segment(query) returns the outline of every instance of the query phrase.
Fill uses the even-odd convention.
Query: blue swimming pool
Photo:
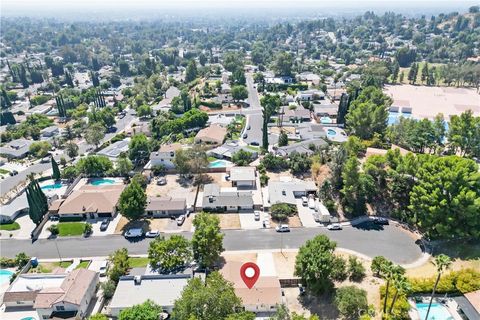
[[[228,166],[228,162],[224,160],[217,160],[210,162],[208,166],[210,168],[224,168]]]
[[[2,269],[0,269],[0,285],[3,285],[5,283],[9,283],[11,275],[15,272],[13,272],[8,270]]]
[[[409,113],[403,113],[392,111],[390,111],[388,117],[388,125],[392,125],[398,123],[400,117],[407,118],[411,118],[413,114]]]
[[[335,136],[337,133],[336,131],[332,129],[328,129],[327,131],[327,135],[331,137]]]
[[[333,120],[329,117],[321,117],[320,120],[321,123],[324,124],[329,124],[333,123]]]
[[[112,179],[102,178],[98,179],[96,179],[89,181],[89,184],[96,186],[105,185],[109,185],[116,184],[116,180]]]
[[[20,319],[21,320],[36,320],[36,318],[32,317],[27,317]]]
[[[43,186],[41,186],[41,189],[44,190],[52,190],[61,188],[63,186],[62,183],[58,182],[60,183],[51,184]]]
[[[454,319],[446,307],[439,303],[432,303],[428,318],[427,320],[452,320]],[[425,320],[426,315],[428,308],[429,303],[417,303],[416,306],[420,319]]]

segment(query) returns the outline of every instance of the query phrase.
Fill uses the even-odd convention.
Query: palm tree
[[[441,255],[436,256],[434,261],[433,263],[437,268],[438,275],[434,286],[432,292],[429,304],[425,318],[425,320],[427,320],[429,315],[430,310],[433,300],[434,295],[441,276],[443,272],[444,271],[449,268],[452,262],[449,256],[443,254],[439,254]]]
[[[382,267],[382,272],[383,276],[386,281],[386,287],[384,303],[383,308],[383,313],[385,314],[387,310],[387,302],[389,291],[390,284],[396,275],[403,274],[404,272],[403,268],[397,265],[394,265],[391,261],[387,261]]]
[[[390,306],[389,313],[390,314],[392,314],[393,308],[396,301],[398,297],[398,295],[404,294],[409,292],[411,288],[410,284],[407,279],[403,274],[399,274],[394,277],[393,282],[393,286],[396,290]]]

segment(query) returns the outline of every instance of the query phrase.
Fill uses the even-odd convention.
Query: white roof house
[[[317,187],[313,181],[306,181],[295,179],[291,181],[269,181],[268,186],[268,201],[270,205],[279,203],[283,203],[296,204],[296,199],[309,193],[317,192]]]
[[[179,275],[155,275],[127,276],[121,277],[119,281],[113,297],[109,305],[109,312],[111,316],[118,317],[121,311],[125,309],[144,302],[150,300],[159,305],[166,311],[171,312],[173,308],[174,301],[180,297],[181,293],[191,277],[190,275],[181,274]]]

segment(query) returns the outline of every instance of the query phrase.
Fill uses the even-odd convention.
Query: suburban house
[[[227,83],[222,83],[221,86],[221,93],[223,94],[227,94],[231,93],[231,88],[229,84]]]
[[[235,261],[231,261],[226,263],[220,271],[225,279],[233,283],[235,293],[242,301],[244,309],[243,310],[261,314],[263,316],[276,312],[277,306],[282,304],[282,294],[280,284],[278,277],[265,275],[260,276],[254,286],[250,289],[247,287],[242,279],[239,271],[243,263]]]
[[[230,168],[230,176],[229,178],[232,184],[232,187],[243,188],[255,188],[256,184],[256,171],[255,167],[235,167]]]
[[[204,185],[203,197],[201,206],[203,210],[207,211],[230,212],[238,212],[242,210],[253,210],[254,206],[254,203],[251,191],[239,191],[234,188],[222,188],[217,184],[212,183]]]
[[[214,144],[218,145],[222,144],[224,140],[227,133],[227,129],[221,126],[214,124],[210,126],[200,130],[197,134],[194,139],[195,143],[201,143]]]
[[[294,80],[293,78],[289,76],[273,77],[266,76],[265,79],[265,83],[268,84],[290,84],[294,82]]]
[[[321,122],[321,118],[324,117],[328,117],[332,119],[336,119],[338,114],[338,105],[334,103],[329,103],[325,102],[327,103],[314,103],[313,106],[313,112],[314,116],[317,120]]]
[[[310,121],[310,117],[311,113],[310,110],[300,107],[298,108],[294,109],[287,108],[283,113],[283,121],[287,120],[287,118],[289,122],[303,122]]]
[[[34,308],[37,312],[40,319],[73,318],[82,318],[87,316],[87,310],[92,299],[95,297],[96,287],[99,281],[98,274],[93,271],[85,269],[76,269],[68,274],[22,274],[17,277],[4,294],[3,301],[6,307],[17,308],[23,308],[27,307]]]
[[[41,130],[41,134],[42,138],[50,138],[54,136],[59,134],[59,128],[56,126],[50,126]]]
[[[323,125],[310,123],[300,123],[297,127],[297,133],[298,137],[302,140],[309,140],[321,138],[325,138],[326,136],[325,128]]]
[[[247,146],[240,146],[238,143],[234,142],[228,142],[224,144],[208,151],[207,150],[207,155],[212,156],[218,159],[220,159],[231,160],[233,155],[237,152],[241,150],[243,150],[251,153],[252,155],[252,161],[257,158],[258,158],[258,152],[248,148]]]
[[[149,168],[156,166],[163,165],[167,169],[171,169],[175,168],[173,161],[175,157],[175,152],[182,149],[182,145],[178,143],[174,143],[170,144],[161,145],[159,150],[150,154],[150,163]]]
[[[125,187],[123,184],[114,184],[112,185],[99,186],[89,185],[85,185],[74,191],[67,197],[59,207],[57,214],[61,217],[80,217],[85,219],[88,218],[92,219],[97,218],[113,217],[117,214],[117,209],[116,207],[121,194]]]
[[[307,181],[296,179],[289,181],[269,181],[268,186],[268,203],[271,205],[279,203],[283,203],[296,204],[296,199],[300,198],[309,194],[315,194],[317,191],[317,187],[313,181]]]
[[[17,139],[9,142],[4,145],[5,146],[0,147],[0,155],[4,156],[9,159],[14,158],[22,158],[26,156],[29,152],[29,149],[30,145],[35,141],[23,139]]]
[[[178,299],[191,276],[186,274],[166,275],[156,275],[126,276],[121,277],[111,301],[108,307],[109,314],[114,317],[118,317],[121,311],[125,309],[144,302],[150,300],[159,305],[166,311],[171,313],[174,305],[174,301]]]
[[[185,198],[178,198],[156,197],[150,197],[147,199],[146,212],[146,216],[155,218],[176,217],[186,213],[187,209],[186,200]]]
[[[307,90],[305,91],[301,91],[297,94],[296,99],[299,101],[310,101],[323,100],[325,99],[325,95],[323,91],[317,90]]]
[[[6,223],[13,222],[20,214],[28,212],[29,208],[27,199],[26,194],[27,193],[23,192],[10,202],[10,203],[0,206],[0,223]]]
[[[314,85],[318,85],[320,82],[320,76],[314,73],[310,72],[302,72],[296,76],[298,82],[305,82],[310,83]]]
[[[275,151],[276,154],[283,157],[287,157],[293,153],[305,154],[310,156],[314,154],[314,149],[327,145],[327,142],[325,140],[318,138],[319,139],[314,139],[297,142],[283,147],[278,147]]]
[[[127,153],[129,149],[130,138],[126,138],[126,139],[119,141],[117,141],[97,152],[97,155],[102,155],[107,157],[111,160],[114,161],[118,160],[118,159],[122,153]]]

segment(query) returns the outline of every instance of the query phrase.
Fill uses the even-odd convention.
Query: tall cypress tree
[[[61,175],[60,172],[59,168],[57,163],[53,157],[51,157],[51,161],[52,169],[53,172],[52,177],[56,180],[60,180]]]

